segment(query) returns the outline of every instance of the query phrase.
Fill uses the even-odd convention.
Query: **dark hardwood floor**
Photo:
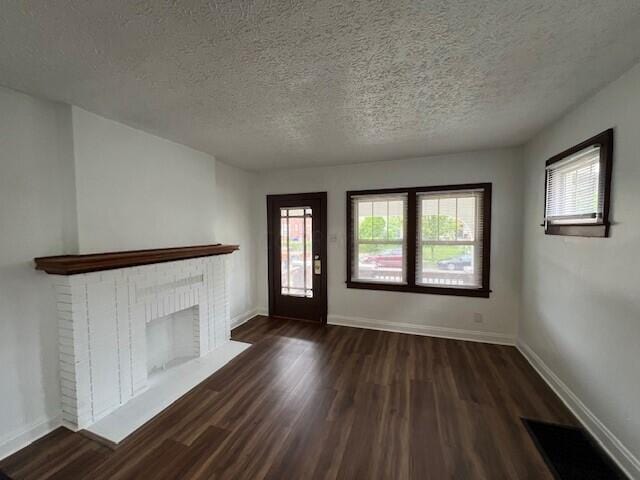
[[[0,469],[16,479],[305,479],[552,479],[520,420],[520,416],[575,425],[573,417],[514,347],[509,347],[349,328],[257,317],[233,331],[233,339],[253,343],[252,347],[176,402],[113,451],[77,433],[61,428],[1,462]]]

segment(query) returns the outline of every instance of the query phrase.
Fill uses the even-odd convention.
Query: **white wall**
[[[216,203],[215,240],[221,243],[239,244],[241,248],[230,257],[230,269],[231,295],[230,302],[232,326],[247,319],[255,314],[256,302],[255,250],[256,246],[255,238],[256,222],[253,201],[257,180],[255,173],[249,173],[217,161],[216,168]]]
[[[54,293],[47,276],[34,270],[33,258],[37,256],[61,254],[77,249],[77,232],[75,224],[75,193],[71,133],[70,110],[68,106],[40,100],[0,87],[0,414],[0,457],[46,431],[59,412],[59,390],[57,368],[57,321]]]
[[[637,369],[640,358],[640,256],[638,249],[640,239],[640,64],[577,107],[556,123],[547,128],[525,147],[526,177],[523,272],[523,314],[520,327],[520,341],[533,352],[532,358],[548,368],[547,374],[556,376],[564,385],[559,387],[585,422],[626,468],[640,478],[640,376]],[[543,215],[544,165],[547,158],[610,127],[615,128],[612,198],[611,238],[597,239],[545,236],[540,225]]]
[[[378,321],[390,322],[398,328],[403,324],[410,324],[409,330],[474,337],[474,331],[487,340],[514,341],[519,312],[521,247],[521,179],[520,150],[498,150],[366,164],[263,172],[261,176],[261,188],[255,200],[260,232],[257,238],[259,243],[257,273],[260,279],[258,291],[258,305],[266,311],[268,302],[266,240],[266,194],[296,193],[318,191],[328,191],[328,234],[337,236],[337,241],[328,243],[328,298],[329,322]],[[493,182],[493,198],[491,286],[493,292],[490,299],[348,289],[345,285],[346,275],[346,203],[345,192],[349,190],[412,186],[443,185],[478,182]],[[483,323],[474,323],[474,313],[481,313],[484,319]]]
[[[213,242],[216,217],[215,160],[209,155],[106,119],[78,108],[72,107],[77,190],[79,244],[81,253],[204,244]]]

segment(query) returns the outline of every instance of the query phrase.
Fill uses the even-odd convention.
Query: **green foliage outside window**
[[[379,240],[383,241],[390,240],[402,240],[404,231],[403,218],[399,216],[390,216],[387,230],[387,218],[380,216],[368,216],[359,223],[359,240]],[[455,240],[462,235],[464,224],[453,217],[444,215],[429,215],[422,218],[422,240]],[[434,264],[440,261],[455,257],[468,252],[468,247],[443,245],[438,247],[431,245],[423,249],[423,261],[427,264]],[[402,245],[378,244],[359,244],[359,253],[369,255],[385,253],[400,249]]]

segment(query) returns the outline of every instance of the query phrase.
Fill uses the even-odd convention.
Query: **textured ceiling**
[[[574,103],[630,67],[640,52],[640,0],[396,0],[392,1],[326,0],[239,1],[3,0],[0,4],[0,84],[74,105],[215,155],[221,160],[250,169],[358,162],[520,144]]]

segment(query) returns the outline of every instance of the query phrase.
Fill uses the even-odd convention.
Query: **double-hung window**
[[[608,219],[613,141],[613,130],[608,130],[553,157],[546,162],[545,189],[545,217],[544,221],[545,233],[553,235],[568,235],[604,237],[608,235],[609,224]]]
[[[414,292],[488,297],[489,293],[491,184],[474,184],[436,187],[426,187],[357,191],[347,192],[348,229],[347,262],[347,287],[352,288],[394,290]]]
[[[363,281],[396,284],[406,284],[406,239],[407,193],[397,194],[389,194],[353,196],[352,200],[354,220],[354,267],[353,278],[358,281]]]
[[[416,271],[417,275],[416,284],[428,286],[440,286],[473,289],[482,288],[484,228],[484,189],[421,192],[417,194],[418,208],[418,234],[419,238]]]

